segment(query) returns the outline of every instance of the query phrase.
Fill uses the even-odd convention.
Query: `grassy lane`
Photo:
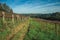
[[[27,21],[24,26],[20,26],[24,28],[20,28],[22,29],[18,31],[11,40],[23,40],[27,31],[29,25],[29,21]]]
[[[7,35],[7,40],[11,40],[9,39],[11,38],[20,30],[24,27],[27,22],[27,21],[24,22],[20,24],[20,25],[13,29],[12,28],[11,34]]]

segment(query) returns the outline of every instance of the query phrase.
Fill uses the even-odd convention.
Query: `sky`
[[[60,12],[60,0],[0,0],[1,3],[5,3],[13,9],[13,12],[18,13],[49,13]]]

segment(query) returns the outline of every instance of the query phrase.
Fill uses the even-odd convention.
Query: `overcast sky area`
[[[5,3],[12,8],[15,13],[47,13],[60,12],[60,0],[0,0],[1,3]]]

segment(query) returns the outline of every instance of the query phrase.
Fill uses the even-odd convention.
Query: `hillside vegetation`
[[[6,3],[0,3],[0,11],[10,12],[14,12],[13,11]]]

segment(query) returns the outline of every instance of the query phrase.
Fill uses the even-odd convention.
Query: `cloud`
[[[53,6],[59,4],[59,2],[54,2],[56,3],[49,3],[47,4],[34,6],[34,4],[30,4],[26,3],[22,5],[18,5],[14,7],[13,6],[13,11],[16,13],[49,13],[56,12],[60,12],[59,9],[60,11],[60,6]]]

